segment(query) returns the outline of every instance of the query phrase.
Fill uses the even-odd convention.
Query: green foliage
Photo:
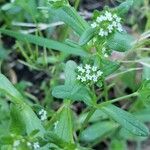
[[[132,45],[131,45],[133,41],[133,37],[125,33],[117,33],[119,32],[116,33],[109,38],[107,44],[107,46],[111,49],[121,52],[124,52],[132,48]]]
[[[149,130],[146,126],[133,116],[129,113],[113,105],[108,105],[110,106],[100,108],[113,119],[116,121],[123,127],[127,130],[131,132],[133,134],[140,136],[148,136],[149,134]]]
[[[57,120],[54,125],[55,125],[54,128],[54,132],[59,138],[68,143],[74,143],[73,136],[73,129],[72,118],[71,113],[72,115],[71,110],[69,105],[68,103],[66,104],[65,105],[60,113],[58,118],[57,119]]]
[[[79,41],[79,45],[84,45],[88,42],[94,37],[96,30],[92,28],[89,28],[85,30],[81,37]]]
[[[65,71],[65,85],[61,85],[57,86],[53,89],[52,94],[54,97],[64,99],[68,99],[74,101],[84,101],[86,104],[91,105],[93,103],[92,100],[92,95],[89,89],[86,87],[80,84],[76,81],[76,67],[77,67],[76,63],[72,61],[68,61],[66,64]]]
[[[0,112],[0,149],[5,150],[30,150],[34,149],[45,150],[90,150],[95,149],[95,146],[101,149],[120,150],[127,150],[129,145],[127,141],[133,141],[139,144],[149,138],[149,130],[145,123],[150,123],[150,89],[149,48],[150,44],[149,39],[150,35],[149,31],[139,35],[144,29],[139,24],[147,30],[149,25],[148,2],[128,0],[124,1],[118,0],[121,4],[116,7],[111,8],[111,5],[103,7],[102,11],[95,10],[92,18],[89,12],[78,12],[78,6],[81,5],[79,10],[84,10],[83,4],[79,0],[75,1],[61,0],[47,0],[43,1],[27,0],[16,0],[8,2],[2,1],[0,8],[0,22],[1,26],[0,31],[0,72]],[[135,22],[137,15],[133,12],[137,11],[141,13],[139,17],[139,22]],[[105,147],[100,144],[104,142],[108,143]],[[128,29],[133,36],[124,30]],[[8,76],[12,83],[7,78]],[[138,32],[135,31],[139,28]]]
[[[122,3],[117,7],[115,8],[118,14],[121,16],[127,13],[133,4],[134,0],[126,0],[126,1]]]
[[[8,35],[24,42],[27,42],[35,44],[41,46],[52,49],[67,53],[72,54],[78,55],[81,56],[87,56],[87,54],[84,50],[80,48],[80,49],[72,47],[70,47],[70,46],[63,43],[60,43],[56,41],[40,37],[33,35],[27,34],[27,35],[25,34],[16,32],[3,29],[0,29],[0,32],[4,34]]]
[[[110,135],[111,131],[115,130],[118,126],[116,123],[108,121],[106,121],[100,122],[102,121],[98,122],[90,126],[83,131],[81,135],[81,140],[84,141],[89,142],[93,142],[98,139],[98,140],[102,139],[101,140],[107,136]]]

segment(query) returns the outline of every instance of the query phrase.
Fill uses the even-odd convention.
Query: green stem
[[[74,8],[75,6],[76,11],[77,10],[80,3],[80,0],[76,0],[75,3]]]
[[[108,101],[108,95],[107,84],[104,78],[103,79],[104,91],[105,101]]]
[[[140,94],[138,92],[134,92],[134,93],[120,97],[112,100],[110,100],[106,102],[104,102],[100,104],[98,104],[98,108],[99,108],[106,105],[114,103],[120,101],[125,100],[125,99],[138,96]]]

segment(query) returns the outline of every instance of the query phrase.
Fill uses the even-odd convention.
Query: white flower
[[[118,17],[117,14],[114,14],[113,17],[116,18]]]
[[[93,28],[96,28],[97,27],[97,23],[95,22],[91,24],[92,29]]]
[[[103,21],[103,18],[101,17],[97,17],[96,21],[99,23]]]
[[[40,146],[38,142],[34,142],[36,143],[33,143],[33,146],[35,150],[40,148]]]
[[[98,72],[97,70],[97,76],[101,76],[103,73],[103,72],[99,70]]]
[[[108,36],[108,32],[106,30],[104,33],[105,36]]]
[[[15,142],[14,140],[13,146],[16,147],[20,145],[20,140],[16,140]]]
[[[107,58],[108,56],[109,55],[105,53],[104,56],[105,57]]]
[[[120,23],[118,23],[117,25],[117,29],[120,33],[121,31],[122,33],[123,29]]]
[[[111,21],[112,21],[113,17],[112,19],[112,14],[110,12],[106,11],[105,15],[108,20]]]
[[[31,146],[31,143],[29,142],[27,142],[27,146]]]
[[[91,69],[91,66],[87,64],[85,66],[86,71],[87,70]]]
[[[100,29],[99,35],[103,37],[105,33],[103,29]]]
[[[79,74],[77,77],[77,80],[80,80],[81,78],[81,76]]]
[[[40,118],[42,121],[47,120],[47,112],[43,109],[41,109],[38,114],[40,115]]]
[[[92,80],[92,76],[88,74],[86,74],[87,81],[88,80]]]
[[[78,71],[80,71],[84,68],[81,66],[79,66],[77,67]]]
[[[107,26],[109,27],[107,27],[109,31],[112,31],[113,29],[113,25],[111,24],[109,25]]]
[[[95,66],[93,66],[92,69],[92,71],[97,71],[97,67]]]
[[[112,14],[111,12],[107,11],[106,10],[104,14],[99,16],[96,18],[96,22],[95,22],[91,25],[94,29],[96,26],[99,30],[99,31],[98,35],[102,37],[107,36],[113,32],[113,31],[118,30],[120,32],[124,31],[123,30],[122,27],[120,23],[121,22],[121,18],[116,15],[118,14]]]
[[[81,82],[85,82],[86,81],[86,77],[82,76],[84,77],[81,77]]]
[[[86,73],[89,74],[91,72],[88,68],[88,70],[86,70]]]
[[[104,46],[102,49],[103,54],[104,53],[106,52],[106,48]]]
[[[115,21],[113,21],[112,24],[115,28],[117,26],[117,22]]]
[[[116,22],[119,22],[120,24],[121,18],[120,17],[116,17]]]
[[[90,82],[95,82],[93,83],[97,82],[102,73],[102,72],[99,71],[101,70],[98,70],[97,66],[92,66],[87,64],[82,68],[86,70],[84,73],[81,73],[81,71],[78,71],[77,81],[78,80],[80,80],[83,84],[85,81],[88,85]]]
[[[94,74],[92,77],[94,82],[97,82],[98,81],[98,77]]]

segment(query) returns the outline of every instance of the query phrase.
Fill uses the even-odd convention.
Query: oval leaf
[[[118,126],[117,124],[113,122],[106,121],[104,122],[99,122],[92,125],[88,127],[82,132],[81,136],[81,140],[84,141],[88,142],[92,142],[98,139],[99,139],[99,140],[104,138],[106,135],[110,134],[110,132],[115,130]]]
[[[133,134],[140,136],[148,136],[149,134],[149,129],[142,123],[132,115],[129,113],[113,105],[110,105],[108,106],[100,108],[108,115],[113,119],[116,121],[123,127],[127,130],[131,132]]]
[[[107,45],[110,49],[121,52],[124,52],[132,48],[133,37],[125,33],[121,33],[117,32],[116,33],[109,37],[107,43]]]

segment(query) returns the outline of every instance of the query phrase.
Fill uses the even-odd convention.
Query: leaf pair
[[[79,85],[81,84],[77,83],[76,78],[76,68],[77,66],[75,62],[73,61],[69,61],[66,63],[65,70],[65,83],[64,85],[60,85],[55,87],[52,92],[52,95],[57,98],[66,99],[68,99],[74,101],[81,101],[81,100],[85,102],[86,104],[91,105],[92,103],[92,99],[91,97],[92,95],[88,88],[85,87],[87,86]]]

